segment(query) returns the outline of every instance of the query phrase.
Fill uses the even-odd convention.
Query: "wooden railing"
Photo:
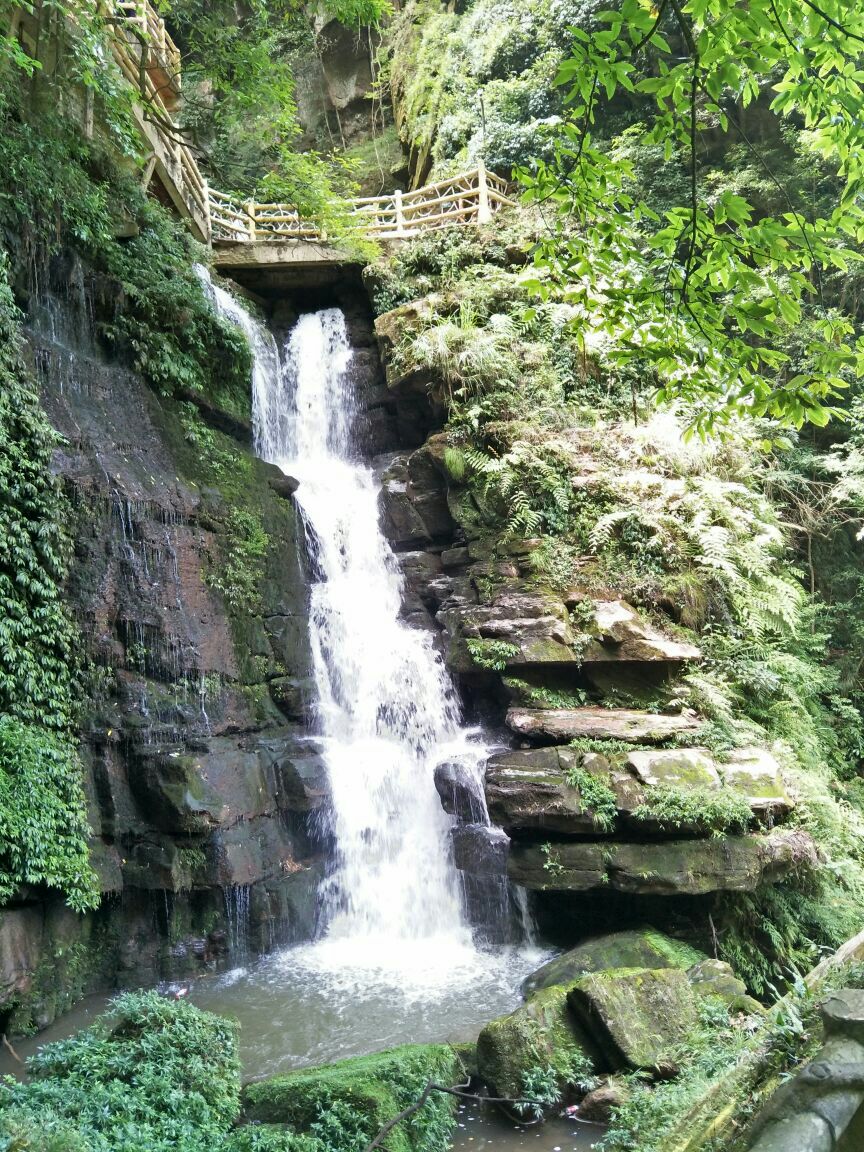
[[[199,238],[209,243],[211,239],[209,191],[193,154],[173,116],[180,91],[180,53],[167,31],[162,20],[147,0],[113,0],[115,34],[111,38],[112,53],[125,78],[138,92],[141,99],[134,111],[142,132],[152,149],[148,165],[148,176],[156,168],[169,195],[182,215],[188,218]]]
[[[114,5],[115,17],[121,28],[126,27],[140,46],[145,48],[155,65],[161,66],[167,81],[179,93],[181,81],[181,54],[166,28],[164,21],[147,0],[115,0]]]
[[[207,242],[326,241],[326,234],[289,204],[256,202],[209,189],[194,156],[173,116],[180,96],[180,53],[149,0],[94,0],[108,11],[114,31],[111,41],[113,54],[125,78],[142,97],[135,111],[142,133],[152,148],[145,177],[148,182],[155,169],[178,211],[190,222],[199,238]],[[474,170],[410,192],[351,200],[347,203],[348,226],[373,241],[403,239],[448,226],[488,222],[501,207],[513,206],[506,181],[487,170],[481,161]]]
[[[499,208],[516,205],[509,196],[507,182],[480,164],[474,170],[407,193],[396,192],[387,196],[359,198],[348,202],[349,225],[370,239],[383,240],[409,238],[427,231],[454,225],[488,222]],[[286,204],[247,201],[210,190],[210,215],[213,240],[241,242],[284,240],[325,240],[325,236],[315,224],[302,218],[296,209]]]

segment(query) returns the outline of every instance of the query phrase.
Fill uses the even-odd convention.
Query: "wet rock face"
[[[634,895],[694,896],[721,891],[752,891],[764,884],[777,883],[800,867],[817,865],[817,849],[811,837],[802,831],[777,831],[768,835],[718,836],[708,839],[675,840],[656,843],[592,843],[558,842],[541,845],[512,842],[507,873],[516,884],[542,891],[588,892],[602,887]]]
[[[44,406],[64,440],[56,455],[56,469],[75,509],[75,550],[68,591],[90,657],[100,673],[85,722],[83,751],[95,866],[111,901],[94,917],[82,918],[71,942],[82,955],[93,946],[93,923],[105,924],[110,974],[129,969],[142,981],[201,967],[231,946],[226,936],[226,908],[238,888],[251,893],[241,904],[252,946],[308,937],[314,929],[316,887],[325,840],[319,813],[328,800],[322,764],[304,736],[312,707],[304,576],[291,480],[252,457],[248,423],[240,411],[218,413],[212,400],[196,408],[157,397],[137,375],[106,359],[89,330],[88,298],[69,301],[64,283],[35,307],[29,337]],[[37,969],[57,953],[54,908],[28,892],[26,908],[0,916],[0,1007],[32,995],[47,1005],[46,992],[27,987]],[[243,516],[260,526],[269,543],[246,594],[226,594],[226,558],[242,546]],[[183,430],[190,419],[204,430],[204,440],[187,439]],[[78,965],[103,982],[106,972],[83,961]]]

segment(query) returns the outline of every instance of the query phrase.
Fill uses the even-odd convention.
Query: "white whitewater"
[[[254,409],[258,453],[301,481],[296,496],[305,522],[313,571],[310,612],[310,634],[321,731],[332,790],[337,861],[324,893],[328,943],[349,942],[352,963],[380,963],[383,956],[414,951],[428,963],[430,949],[470,948],[470,932],[463,918],[459,880],[449,855],[449,819],[442,810],[433,781],[434,765],[451,756],[473,754],[461,727],[452,685],[429,635],[400,621],[402,586],[397,563],[379,527],[378,484],[372,471],[359,460],[351,439],[355,413],[350,348],[343,314],[335,308],[301,316],[283,350],[281,375],[256,375]],[[472,746],[477,760],[484,749]]]
[[[377,479],[354,445],[355,399],[352,384],[352,355],[343,314],[335,308],[301,316],[280,354],[271,334],[201,270],[202,281],[217,310],[244,330],[253,352],[253,405],[257,453],[300,481],[295,498],[303,516],[311,571],[310,638],[318,701],[318,735],[330,774],[336,859],[322,890],[324,934],[312,944],[285,949],[195,988],[196,1003],[241,1017],[248,1046],[244,1059],[261,1071],[298,1066],[405,1042],[470,1037],[483,1022],[516,1006],[520,979],[544,958],[536,949],[497,948],[493,954],[476,948],[463,909],[460,877],[452,863],[449,841],[450,818],[443,811],[433,781],[435,765],[456,759],[480,776],[486,749],[461,723],[453,686],[429,635],[400,621],[402,575],[379,526]]]

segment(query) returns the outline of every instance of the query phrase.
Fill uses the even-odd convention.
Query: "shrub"
[[[0,1093],[0,1119],[8,1131],[26,1131],[26,1140],[14,1147],[95,1152],[211,1152],[220,1147],[239,1111],[239,1064],[236,1041],[236,1025],[184,1003],[167,1000],[154,991],[122,995],[92,1027],[71,1038],[44,1046],[27,1064],[32,1077],[28,1084],[7,1083]]]

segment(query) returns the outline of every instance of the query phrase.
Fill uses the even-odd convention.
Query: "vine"
[[[0,901],[8,901],[22,884],[41,884],[64,891],[71,906],[80,910],[97,904],[95,879],[88,865],[86,816],[80,769],[71,734],[76,715],[77,631],[63,603],[61,591],[71,548],[63,526],[69,519],[65,501],[50,471],[52,451],[58,440],[46,419],[20,357],[20,318],[8,286],[5,263],[0,263],[0,712]]]

